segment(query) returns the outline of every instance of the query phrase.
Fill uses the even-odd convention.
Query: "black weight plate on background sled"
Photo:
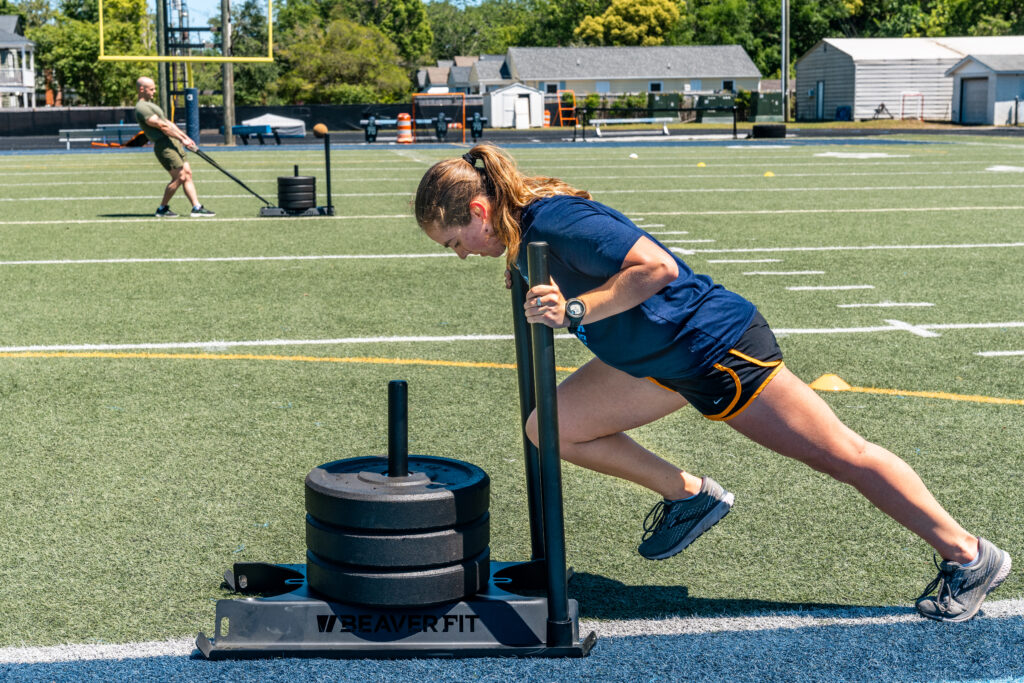
[[[306,541],[308,549],[323,559],[342,564],[386,568],[422,568],[461,562],[481,553],[489,545],[489,514],[485,514],[478,519],[462,526],[425,531],[373,531],[349,529],[326,524],[308,515],[306,519]]]
[[[488,583],[490,576],[490,562],[489,549],[485,549],[482,553],[464,562],[420,570],[376,570],[333,563],[319,557],[313,552],[307,551],[307,583],[312,590],[332,601],[384,607],[410,607],[453,602],[476,594]]]
[[[412,530],[460,526],[480,518],[489,509],[489,477],[482,469],[473,464],[457,460],[425,455],[408,455],[408,477],[387,477],[388,461],[386,457],[368,456],[335,461],[315,468],[307,475],[305,482],[306,511],[314,518],[332,525],[356,529]]]
[[[290,200],[294,201],[311,200],[315,200],[315,191],[307,190],[298,191],[293,188],[288,188],[279,192],[278,195],[279,199],[283,201]]]
[[[298,200],[296,199],[285,199],[283,198],[279,200],[279,207],[286,209],[303,209],[315,206],[315,199],[311,198]]]
[[[764,123],[766,124],[754,124],[752,128],[752,137],[756,139],[759,138],[786,138],[786,124]]]
[[[316,178],[312,176],[279,176],[277,180],[279,188],[288,187],[315,187]]]

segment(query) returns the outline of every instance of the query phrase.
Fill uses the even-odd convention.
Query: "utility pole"
[[[167,7],[166,0],[156,0],[157,56],[167,57]],[[171,117],[168,69],[168,62],[158,62],[158,80],[157,85],[158,89],[159,105],[167,117]]]
[[[782,92],[783,122],[789,123],[789,76],[788,72],[789,60],[789,4],[788,0],[782,0],[781,57],[781,78]]]
[[[233,72],[233,63],[223,62],[222,67],[223,118],[224,132],[224,144],[232,147],[235,143],[232,129],[235,123]],[[224,57],[230,57],[231,50],[230,0],[221,0],[222,20],[221,30],[222,34],[222,53]]]

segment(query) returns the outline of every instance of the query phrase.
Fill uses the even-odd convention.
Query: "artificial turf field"
[[[317,464],[386,450],[386,383],[399,378],[410,382],[410,451],[468,460],[491,475],[492,556],[503,561],[529,557],[512,341],[474,337],[512,334],[502,260],[446,256],[416,228],[408,202],[424,169],[462,148],[378,146],[333,152],[335,218],[256,219],[259,202],[198,158],[192,158],[200,198],[219,215],[210,220],[152,218],[167,177],[148,150],[6,156],[0,158],[0,452],[3,528],[0,534],[0,646],[149,641],[210,632],[223,570],[236,561],[303,562],[303,477]],[[790,369],[807,381],[832,372],[856,387],[953,395],[938,398],[848,391],[824,395],[847,425],[909,461],[955,518],[1024,561],[1024,458],[1024,228],[1024,142],[1006,138],[877,139],[873,144],[586,145],[512,148],[524,172],[560,176],[634,218],[695,268],[755,302],[777,331]],[[688,550],[667,562],[646,562],[635,551],[653,493],[567,465],[563,467],[568,559],[578,575],[569,589],[588,619],[629,619],[801,607],[909,605],[934,574],[930,549],[843,485],[744,440],[729,429],[685,410],[633,433],[638,441],[694,473],[711,475],[737,495],[733,513]],[[273,199],[278,175],[323,173],[322,149],[206,150],[263,196]],[[555,343],[559,367],[577,367],[590,357],[581,343],[561,338]],[[992,598],[1024,597],[1024,571],[1017,569]],[[186,214],[181,192],[171,206]]]

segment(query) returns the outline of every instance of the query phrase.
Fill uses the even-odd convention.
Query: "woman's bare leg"
[[[701,479],[685,472],[636,443],[625,431],[654,421],[686,405],[686,401],[678,393],[664,389],[645,379],[634,378],[594,358],[564,380],[558,388],[559,445],[561,457],[568,462],[602,473],[628,480],[650,489],[670,500],[686,497],[700,491]],[[536,413],[527,420],[526,430],[529,438],[537,444]]]
[[[976,556],[978,545],[977,538],[967,533],[939,504],[913,469],[890,451],[867,441],[840,422],[826,402],[788,369],[783,368],[748,408],[727,422],[734,429],[763,446],[804,463],[854,487],[877,507],[927,542],[945,559],[967,563]]]

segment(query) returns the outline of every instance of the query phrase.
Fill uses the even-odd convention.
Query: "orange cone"
[[[412,127],[411,122],[411,116],[407,113],[400,113],[397,118],[397,125],[398,135],[397,142],[400,144],[409,144],[413,143]]]

